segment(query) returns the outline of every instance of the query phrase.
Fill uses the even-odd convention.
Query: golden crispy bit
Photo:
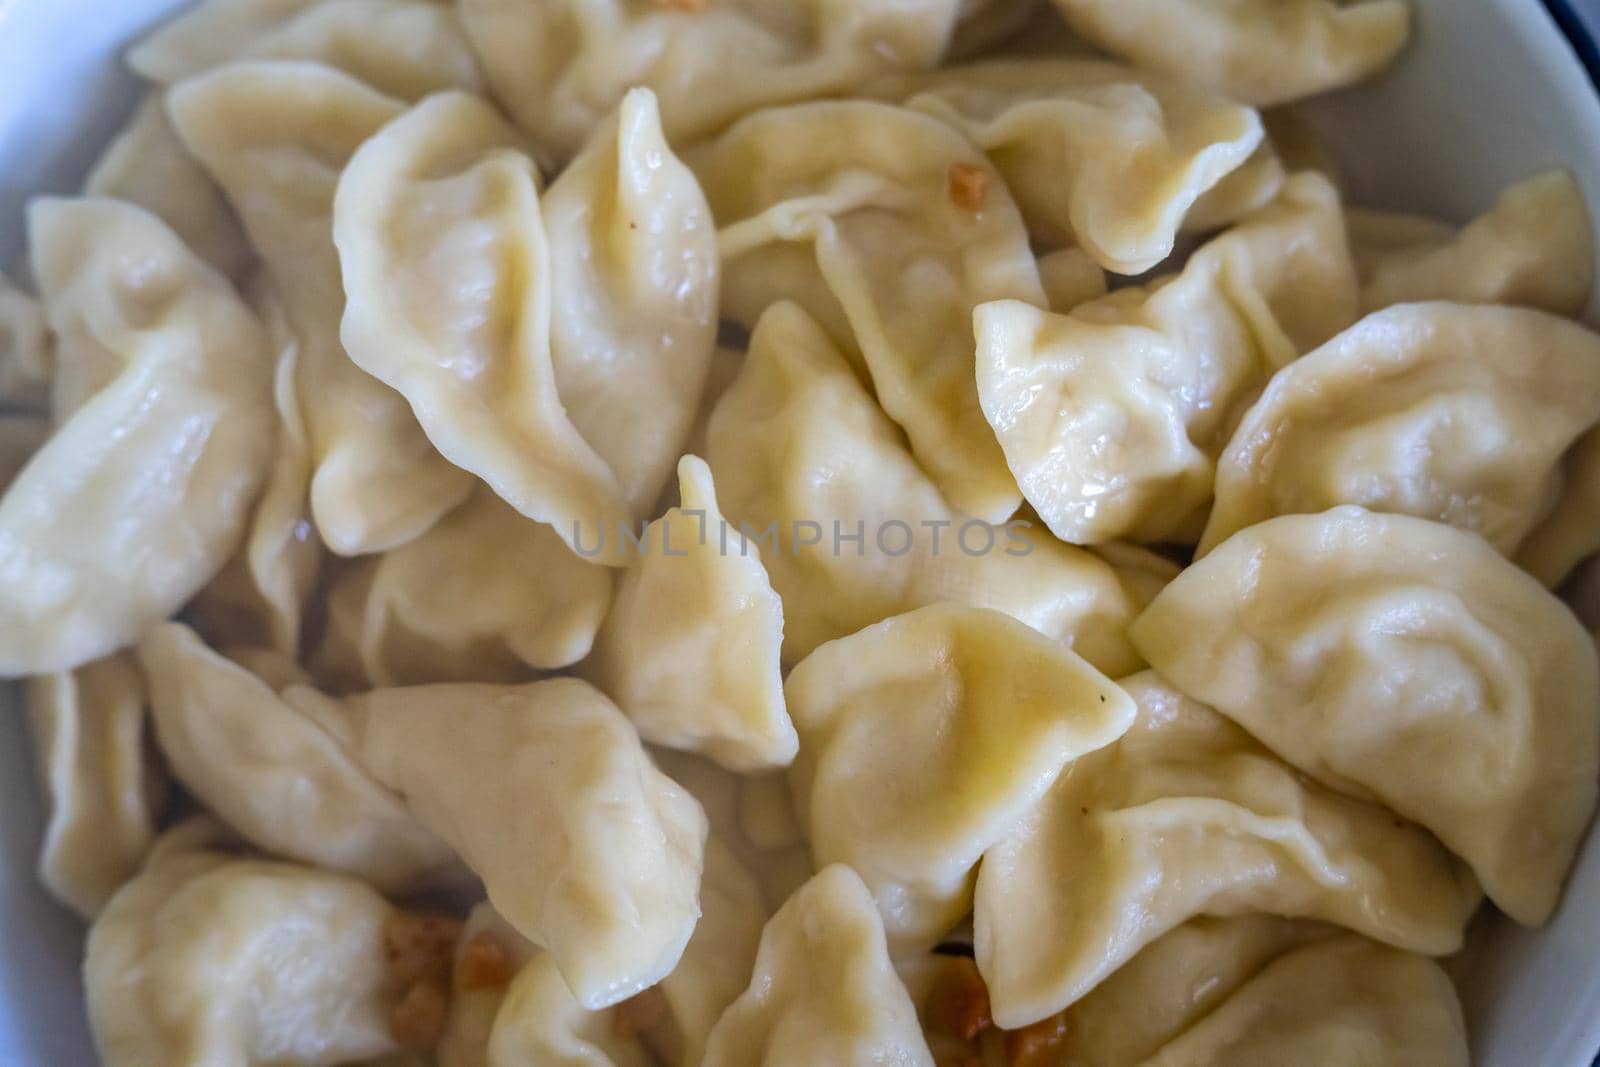
[[[444,978],[448,974],[456,943],[462,933],[463,922],[449,917],[398,912],[384,925],[382,942],[385,959],[395,976],[404,981],[414,981],[424,978]]]
[[[929,994],[924,1009],[926,1026],[931,1032],[948,1035],[964,1042],[971,1042],[992,1024],[989,995],[974,960],[968,957],[960,957],[950,970],[942,975]]]
[[[664,995],[658,987],[651,987],[629,999],[617,1004],[614,1009],[613,1026],[615,1034],[620,1038],[632,1038],[650,1033],[662,1025],[667,1019],[669,1007]]]
[[[1063,1014],[1056,1014],[1019,1030],[1007,1032],[1005,1039],[1005,1050],[1008,1064],[1012,1067],[1053,1067],[1060,1062],[1068,1028]]]
[[[438,978],[425,978],[412,982],[390,1014],[390,1029],[392,1037],[402,1048],[419,1051],[430,1051],[437,1045],[447,1020],[450,994],[446,983]]]
[[[975,213],[981,211],[985,202],[989,180],[987,172],[977,165],[965,162],[955,162],[948,170],[948,186],[950,199],[958,208]]]
[[[491,931],[483,930],[473,935],[464,945],[457,963],[456,978],[458,986],[463,992],[502,986],[510,982],[516,973],[516,965],[504,942]]]
[[[657,6],[674,11],[690,13],[697,13],[705,10],[709,4],[709,0],[653,0]]]

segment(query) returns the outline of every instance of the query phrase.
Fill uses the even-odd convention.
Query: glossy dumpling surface
[[[63,365],[70,365],[77,388],[72,408],[56,407],[57,431],[8,486],[0,508],[0,674],[40,673],[74,667],[128,645],[183,604],[222,567],[242,539],[249,509],[266,476],[273,433],[270,355],[261,325],[224,278],[193,255],[163,223],[140,208],[104,199],[42,200],[29,210],[33,263]]]
[[[1184,692],[1221,710],[1298,768],[1349,792],[1374,798],[1428,829],[1471,866],[1493,902],[1518,921],[1535,925],[1549,917],[1595,802],[1600,766],[1600,674],[1593,641],[1567,607],[1477,537],[1434,522],[1346,506],[1318,514],[1274,518],[1235,534],[1170,584],[1135,623],[1131,635],[1152,666]]]
[[[1511,308],[1423,302],[1374,313],[1320,349],[1280,370],[1243,419],[1218,464],[1215,503],[1199,549],[1203,553],[1238,530],[1278,514],[1317,512],[1342,503],[1436,520],[1479,534],[1504,553],[1511,554],[1545,513],[1561,481],[1561,457],[1600,417],[1600,335],[1547,313]]]

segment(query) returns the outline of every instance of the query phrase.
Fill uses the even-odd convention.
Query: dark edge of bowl
[[[1568,40],[1585,68],[1592,82],[1600,89],[1600,48],[1596,41],[1596,31],[1600,31],[1600,9],[1590,4],[1585,7],[1592,13],[1579,15],[1579,5],[1572,0],[1543,0],[1552,17]],[[1595,1062],[1600,1063],[1600,1056]]]

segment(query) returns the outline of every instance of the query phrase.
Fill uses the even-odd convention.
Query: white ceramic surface
[[[1600,97],[1537,0],[1412,0],[1419,11],[1416,43],[1395,71],[1367,87],[1317,105],[1313,116],[1334,148],[1354,199],[1377,206],[1426,210],[1462,219],[1488,205],[1502,186],[1545,167],[1563,163],[1575,169],[1600,215]],[[120,47],[185,0],[0,0],[0,264],[14,265],[20,254],[22,205],[32,192],[73,190],[98,150],[136,103],[136,86],[114,60]],[[1477,1062],[1487,1067],[1589,1067],[1600,1045],[1600,834],[1592,833],[1561,910],[1548,929],[1526,932],[1501,923],[1493,930],[1466,994]],[[14,695],[6,691],[0,710],[0,1066],[85,1067],[93,1063],[76,975],[82,935],[79,926],[36,889],[32,874],[41,821]],[[1600,0],[1568,0],[1574,8],[1600,26]]]

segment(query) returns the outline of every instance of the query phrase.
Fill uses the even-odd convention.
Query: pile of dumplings
[[[1600,783],[1600,675],[1594,637],[1555,593],[1600,546],[1600,337],[1576,322],[1594,283],[1590,216],[1570,174],[1532,175],[1465,227],[1348,206],[1298,101],[1375,75],[1403,53],[1412,17],[1402,0],[203,0],[126,53],[149,90],[78,196],[35,199],[18,284],[0,284],[0,676],[22,679],[50,816],[39,869],[46,887],[91,923],[83,976],[94,1037],[106,1067],[652,1067],[1467,1064],[1466,1028],[1454,983],[1490,909],[1535,927],[1556,909]]]

